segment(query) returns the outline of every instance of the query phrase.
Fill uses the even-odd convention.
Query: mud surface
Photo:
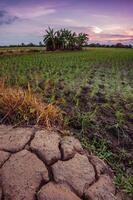
[[[114,177],[112,170],[101,160],[97,157],[89,154],[84,151],[78,139],[71,136],[62,136],[56,132],[45,130],[37,130],[34,128],[15,128],[9,127],[2,125],[4,126],[0,126],[0,200],[18,200],[22,199],[29,200],[78,200],[92,200],[96,199],[103,200],[121,200],[122,198],[117,196],[117,192],[113,181]]]

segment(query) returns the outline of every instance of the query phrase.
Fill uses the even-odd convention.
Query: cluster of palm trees
[[[71,31],[71,30],[66,29],[62,29],[55,31],[49,27],[48,30],[44,30],[46,31],[46,34],[44,36],[44,40],[43,40],[47,50],[49,51],[62,50],[78,50],[82,49],[82,46],[86,45],[88,40],[88,35],[84,33],[82,33],[76,34],[76,33]]]

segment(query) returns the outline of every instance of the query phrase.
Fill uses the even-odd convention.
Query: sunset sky
[[[0,0],[0,45],[16,44],[33,42],[37,44],[42,40],[45,30],[48,26],[52,27],[56,29],[61,28],[68,28],[74,31],[79,32],[84,32],[89,34],[89,43],[96,42],[102,43],[106,43],[110,44],[120,42],[128,44],[130,43],[133,44],[133,0],[48,0],[22,0],[24,1],[16,0]]]

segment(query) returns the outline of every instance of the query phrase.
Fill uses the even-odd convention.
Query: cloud
[[[68,18],[66,18],[61,21],[69,23],[74,23],[75,21],[75,20]]]
[[[126,26],[126,25],[122,27],[122,26],[115,24],[109,24],[111,25],[103,26],[101,27],[103,28],[100,28],[96,26],[94,26],[88,27],[89,35],[90,35],[89,39],[90,37],[90,42],[94,42],[107,43],[115,43],[119,42],[127,44],[132,43],[133,43],[133,29]]]
[[[126,34],[132,36],[133,36],[133,29],[128,29],[130,30],[126,30]]]
[[[0,18],[4,17],[7,13],[5,10],[0,10]]]
[[[0,25],[7,24],[11,24],[15,21],[19,19],[17,16],[13,16],[9,15],[9,13],[8,12],[4,10],[0,10]]]
[[[60,24],[60,25],[68,27],[69,26],[80,27],[81,25],[81,23],[77,20],[76,20],[73,18],[57,18],[56,21],[56,23]],[[52,22],[53,24],[54,19]]]
[[[97,34],[99,35],[93,34],[95,35],[91,35],[90,40],[90,42],[94,42],[109,43],[115,43],[119,42],[126,43],[133,43],[133,36],[121,34]]]
[[[56,9],[51,8],[47,8],[43,6],[34,6],[32,7],[12,7],[8,8],[8,12],[20,18],[26,18],[30,19],[42,16],[44,16],[52,14],[56,12]]]
[[[51,8],[47,8],[43,6],[39,6],[27,7],[23,6],[25,7],[19,7],[15,6],[17,7],[8,7],[5,9],[1,9],[0,12],[0,25],[9,24],[11,24],[16,21],[21,21],[21,22],[25,20],[25,22],[27,25],[26,20],[31,20],[35,20],[33,19],[41,17],[52,14],[56,12],[56,10]]]
[[[99,18],[110,18],[112,16],[107,15],[97,14],[91,14],[92,17]]]
[[[96,26],[90,26],[92,27],[88,27],[88,31],[91,33],[95,33],[98,34],[102,32],[103,30],[100,28]]]
[[[115,24],[111,24],[109,25],[103,26],[104,32],[109,33],[119,33],[124,31],[124,27],[119,26],[121,25]]]

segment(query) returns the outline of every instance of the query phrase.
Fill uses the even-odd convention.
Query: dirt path
[[[116,189],[113,180],[113,174],[110,168],[101,160],[97,156],[89,155],[83,150],[79,141],[75,138],[71,136],[66,136],[62,137],[56,132],[45,130],[37,130],[33,128],[14,128],[2,125],[0,128],[0,200],[71,200],[117,200],[121,199],[116,193]]]

